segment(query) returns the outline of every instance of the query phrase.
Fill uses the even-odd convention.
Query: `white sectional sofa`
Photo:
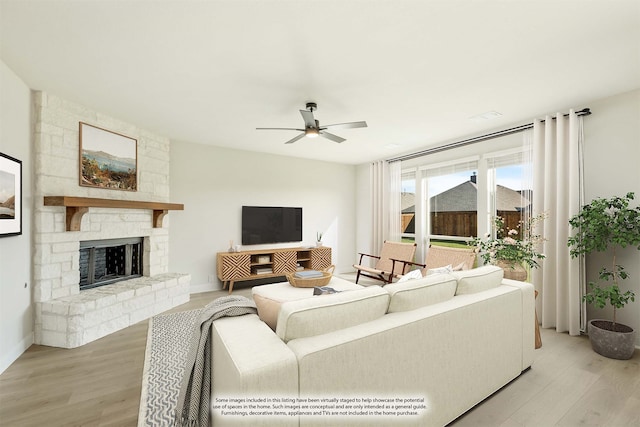
[[[531,284],[504,279],[502,270],[492,265],[471,270],[436,275],[381,287],[376,286],[282,303],[275,332],[255,315],[218,319],[213,326],[212,415],[214,425],[279,426],[442,426],[450,423],[519,375],[531,366],[534,349],[534,291]]]

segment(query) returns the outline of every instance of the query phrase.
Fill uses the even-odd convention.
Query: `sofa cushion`
[[[285,343],[292,339],[319,335],[370,321],[385,315],[389,304],[389,294],[379,286],[375,285],[361,289],[320,296],[282,303],[278,316],[276,330],[277,334]]]
[[[275,331],[279,312],[281,307],[282,303],[290,301],[313,297],[314,288],[298,288],[292,286],[287,282],[252,287],[252,295],[257,307],[259,317]],[[339,291],[345,291],[359,289],[364,287],[334,276],[333,276],[327,286]]]
[[[395,283],[387,285],[383,288],[390,294],[389,313],[411,310],[451,299],[455,294],[457,283],[455,278],[449,274],[436,274],[430,276],[401,283]]]
[[[450,273],[457,279],[457,286],[456,295],[469,294],[479,292],[499,286],[503,278],[504,272],[499,266],[487,265],[478,268]]]

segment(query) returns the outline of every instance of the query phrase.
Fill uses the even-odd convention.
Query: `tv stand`
[[[232,293],[235,282],[284,276],[288,273],[293,273],[297,271],[310,269],[317,270],[322,270],[331,266],[331,247],[320,246],[308,248],[292,248],[249,250],[237,252],[217,252],[217,276],[223,283],[223,290],[229,285],[229,293]]]

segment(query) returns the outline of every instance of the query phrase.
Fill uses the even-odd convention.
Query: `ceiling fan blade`
[[[338,143],[341,143],[347,139],[345,139],[343,138],[333,134],[329,133],[325,131],[321,131],[320,130],[319,135]]]
[[[352,122],[335,124],[325,125],[321,126],[321,129],[330,128],[344,128],[342,129],[351,128],[358,128],[367,127],[367,123],[364,121],[360,121],[356,122]]]
[[[256,130],[292,130],[299,131],[303,132],[304,130],[305,129],[289,128],[256,128]]]
[[[305,137],[305,134],[303,133],[299,135],[284,143],[286,144],[290,144],[295,142]]]
[[[316,122],[312,111],[304,110],[300,110],[300,112],[304,120],[306,128],[310,128],[308,127],[315,128],[316,126]]]

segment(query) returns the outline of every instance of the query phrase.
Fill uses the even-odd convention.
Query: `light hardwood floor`
[[[77,349],[62,349],[33,345],[0,376],[0,426],[136,426],[137,421],[148,321],[144,321]],[[593,352],[586,337],[573,337],[550,330],[542,330],[543,347],[535,351],[534,367],[454,423],[455,427],[472,426],[640,426],[640,350],[636,350],[633,359],[626,361],[606,359]],[[179,311],[201,307],[227,292],[219,291],[192,295],[190,302],[170,311]],[[239,288],[233,293],[250,296],[249,288]]]

